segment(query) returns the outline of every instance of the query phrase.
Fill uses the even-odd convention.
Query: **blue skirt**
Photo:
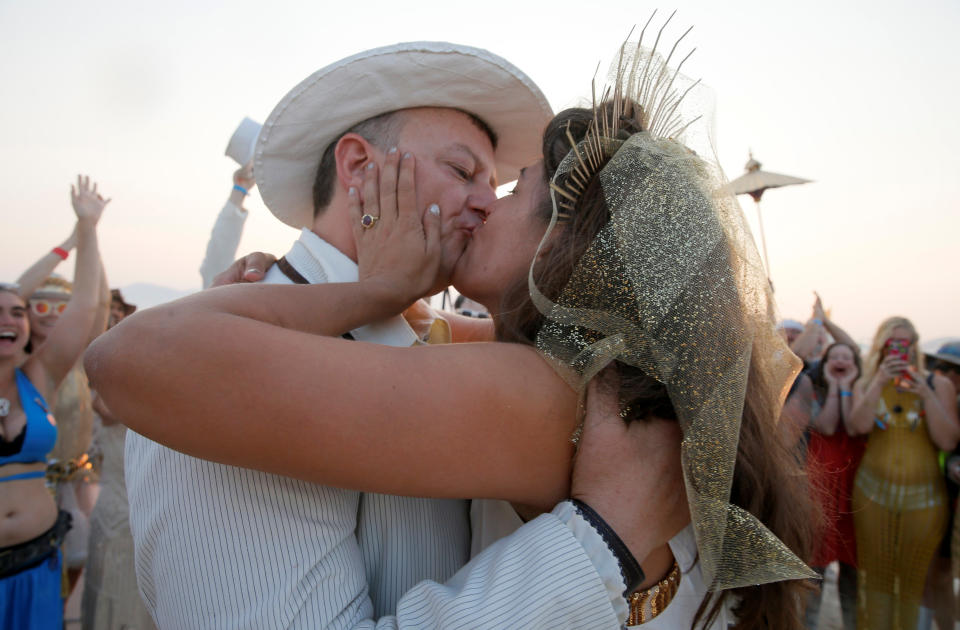
[[[62,558],[59,550],[55,553],[35,566],[8,577],[0,579],[0,630],[63,630],[63,601],[61,597]]]

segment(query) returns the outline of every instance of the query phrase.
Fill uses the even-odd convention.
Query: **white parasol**
[[[762,164],[753,157],[751,151],[749,159],[745,166],[746,173],[738,178],[731,181],[725,186],[726,190],[735,194],[749,194],[754,200],[756,205],[764,257],[764,263],[766,267],[768,278],[771,274],[765,239],[760,203],[762,195],[767,189],[799,184],[809,183],[811,180],[760,170]]]

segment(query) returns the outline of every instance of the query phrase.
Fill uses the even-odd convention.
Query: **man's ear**
[[[338,183],[344,191],[354,186],[360,193],[362,198],[363,169],[372,161],[376,161],[376,149],[363,137],[355,133],[346,133],[337,143],[335,150],[335,159]]]

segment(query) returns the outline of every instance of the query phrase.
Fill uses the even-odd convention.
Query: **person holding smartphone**
[[[928,566],[946,527],[948,515],[946,491],[938,462],[938,450],[952,450],[960,440],[960,426],[955,407],[955,390],[947,378],[925,372],[918,346],[918,335],[912,323],[904,317],[891,317],[882,322],[873,340],[860,377],[851,393],[853,403],[847,426],[849,433],[870,435],[855,481],[852,501],[860,576],[858,611],[858,629],[916,628]]]

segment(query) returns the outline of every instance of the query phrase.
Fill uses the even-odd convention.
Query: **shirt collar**
[[[696,561],[698,556],[698,551],[693,526],[691,522],[669,541],[669,546],[682,573],[688,573]]]
[[[356,263],[334,246],[307,228],[303,228],[300,236],[287,256],[288,261],[306,278],[312,282],[332,282],[337,283],[358,281],[358,267]]]
[[[331,244],[307,228],[303,228],[300,237],[286,256],[289,263],[311,283],[329,282],[334,283],[356,282],[358,278],[358,267],[355,262]],[[410,346],[418,343],[419,339],[404,318],[400,315],[352,330],[351,333],[356,340],[395,346]]]

